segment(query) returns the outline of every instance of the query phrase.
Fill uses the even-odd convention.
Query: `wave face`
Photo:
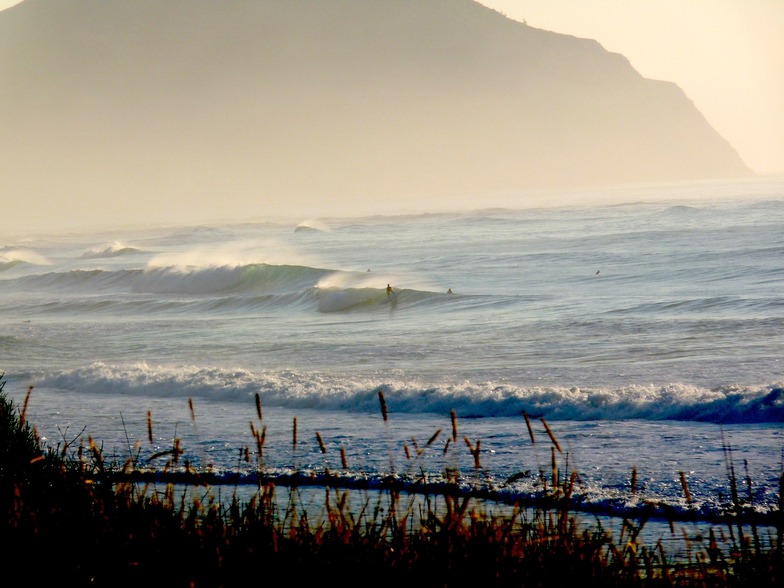
[[[175,267],[144,269],[94,270],[73,270],[66,272],[55,272],[21,278],[9,286],[27,290],[47,290],[58,292],[88,293],[105,292],[193,296],[222,295],[253,292],[258,294],[273,293],[292,293],[315,285],[322,276],[331,272],[314,268],[252,264],[238,267],[197,268],[191,269]]]

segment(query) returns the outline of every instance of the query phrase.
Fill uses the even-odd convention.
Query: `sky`
[[[784,0],[479,0],[485,5],[529,26],[598,41],[606,50],[623,55],[643,77],[676,83],[694,103],[717,132],[733,146],[747,166],[760,175],[784,176],[784,34]],[[0,11],[13,6],[19,0],[0,0]]]
[[[648,78],[670,81],[678,84],[711,124],[736,150],[747,165],[761,175],[784,175],[784,34],[784,0],[481,0],[482,4],[533,27],[597,40],[606,50],[623,54],[641,75]],[[0,11],[15,4],[19,0],[0,0]]]
[[[784,175],[784,27],[784,0],[480,0],[483,4],[532,27],[597,40],[606,50],[624,55],[641,75],[648,78],[674,82],[683,90],[709,122],[735,149],[750,168],[760,175]]]

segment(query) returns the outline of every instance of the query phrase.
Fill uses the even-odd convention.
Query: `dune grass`
[[[624,520],[617,537],[597,520],[588,522],[571,508],[576,474],[564,466],[557,437],[542,418],[550,446],[550,471],[540,473],[544,493],[538,503],[501,505],[475,495],[449,492],[449,483],[436,488],[423,485],[419,493],[403,492],[392,474],[372,491],[343,487],[339,474],[325,471],[317,486],[307,486],[308,476],[277,478],[260,475],[251,495],[222,497],[205,474],[179,462],[183,451],[177,439],[171,449],[154,455],[165,463],[155,472],[146,471],[135,457],[120,465],[112,465],[92,438],[45,448],[25,416],[30,390],[21,408],[8,398],[0,375],[0,507],[4,520],[0,529],[7,581],[39,585],[109,586],[234,586],[283,582],[299,586],[335,583],[344,586],[426,586],[484,588],[488,586],[685,586],[778,586],[783,577],[781,507],[775,535],[760,534],[755,526],[731,520],[698,543],[690,543],[686,557],[671,557],[662,544],[644,545],[640,538],[646,519]],[[481,470],[481,440],[459,439],[455,412],[446,445],[464,444],[473,457],[476,472]],[[255,459],[262,475],[266,429],[251,426],[252,443],[244,451],[247,460]],[[728,481],[738,514],[744,509],[733,470]],[[382,392],[377,392],[384,421],[390,417]],[[461,472],[449,470],[445,477],[456,484]],[[528,415],[523,414],[532,442],[536,442]],[[317,510],[305,496],[322,496]],[[318,431],[315,435],[323,454],[327,451]],[[406,447],[407,458],[423,449]],[[682,478],[686,501],[690,499],[686,478]],[[257,418],[262,423],[261,404],[257,396]],[[291,444],[298,445],[295,420]],[[435,432],[425,445],[431,445],[442,431]],[[345,454],[341,454],[341,466],[348,472]]]

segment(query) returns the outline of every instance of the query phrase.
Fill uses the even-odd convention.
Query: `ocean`
[[[536,497],[555,450],[561,471],[576,470],[575,503],[585,510],[631,516],[643,504],[709,519],[730,505],[729,471],[736,470],[744,503],[762,515],[778,510],[784,429],[784,177],[615,189],[613,203],[510,208],[476,206],[453,211],[314,219],[248,219],[243,222],[1,237],[0,246],[0,365],[6,392],[21,407],[27,398],[26,416],[47,445],[75,447],[93,437],[107,456],[121,462],[136,454],[149,467],[164,467],[156,457],[180,438],[185,460],[227,478],[263,467],[269,472],[343,470],[359,479],[422,476],[437,482],[447,469],[458,470],[469,487],[482,483],[507,498]],[[265,431],[267,445],[260,456],[251,430]]]

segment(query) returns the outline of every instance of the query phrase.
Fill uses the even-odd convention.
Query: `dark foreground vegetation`
[[[393,479],[374,493],[359,493],[361,504],[356,503],[357,491],[324,485],[320,512],[308,512],[297,484],[261,481],[248,499],[216,497],[213,489],[195,471],[187,483],[145,482],[134,462],[111,467],[94,441],[44,447],[26,417],[27,398],[21,408],[7,397],[0,378],[0,534],[4,585],[57,586],[229,586],[277,584],[302,585],[455,587],[670,586],[698,587],[781,586],[783,569],[781,519],[776,532],[766,535],[732,521],[689,548],[687,556],[673,557],[660,542],[648,547],[639,539],[645,520],[623,521],[621,535],[615,537],[596,520],[590,526],[569,507],[575,475],[558,475],[555,449],[547,494],[539,505],[514,505],[496,512],[485,500],[446,493],[420,496],[414,502],[396,487]],[[264,431],[254,431],[256,450],[263,450]],[[175,464],[180,452],[177,442],[167,456]],[[388,417],[383,395],[378,392],[385,421]],[[479,460],[479,447],[465,442]]]

